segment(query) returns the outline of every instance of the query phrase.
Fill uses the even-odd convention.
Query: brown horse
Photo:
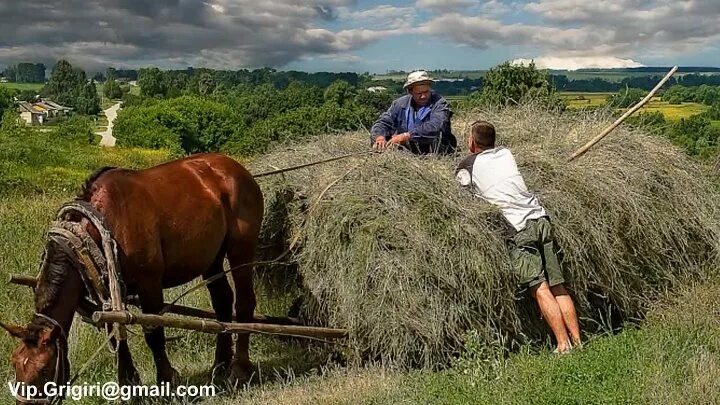
[[[201,276],[207,278],[223,271],[223,261],[226,255],[232,267],[241,266],[231,272],[235,286],[234,309],[239,322],[252,322],[255,303],[251,266],[242,266],[253,261],[263,214],[263,199],[260,189],[250,173],[237,162],[221,154],[199,154],[143,170],[102,168],[88,179],[79,200],[87,201],[102,214],[117,243],[120,271],[128,294],[138,294],[143,313],[158,314],[163,308],[163,289],[181,285]],[[22,342],[12,355],[17,381],[41,388],[46,381],[67,382],[69,369],[66,336],[81,298],[85,293],[85,287],[71,257],[51,239],[47,243],[39,281],[35,294],[35,316],[27,327],[1,325]],[[214,367],[230,368],[232,380],[248,378],[254,368],[249,358],[248,335],[238,335],[234,357],[231,334],[218,334]],[[172,367],[166,354],[164,329],[157,328],[145,332],[145,339],[152,352],[156,366],[158,382],[177,381],[177,372]],[[223,277],[207,286],[218,321],[230,322],[233,316],[233,292],[227,279]],[[139,378],[126,342],[121,340],[118,349],[118,379],[121,384],[138,384]],[[101,247],[98,230],[85,217],[70,218],[80,223]]]

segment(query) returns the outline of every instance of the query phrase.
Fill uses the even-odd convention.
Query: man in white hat
[[[431,84],[435,81],[424,71],[416,71],[409,74],[403,88],[409,93],[395,100],[387,111],[383,113],[371,128],[373,148],[381,150],[392,144],[404,146],[414,153],[418,154],[435,153],[453,153],[457,145],[457,141],[451,130],[451,121],[452,112],[446,100],[441,96],[431,90]]]

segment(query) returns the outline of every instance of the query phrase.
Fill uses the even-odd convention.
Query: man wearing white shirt
[[[529,288],[532,296],[537,302],[543,316],[555,335],[558,353],[564,353],[571,349],[573,345],[579,346],[581,342],[578,320],[573,301],[563,285],[565,281],[556,253],[552,227],[546,212],[535,195],[529,192],[512,154],[507,148],[495,146],[495,127],[486,121],[476,121],[472,126],[468,139],[468,146],[471,154],[460,163],[456,172],[456,179],[462,185],[469,188],[475,195],[499,207],[506,220],[512,225],[516,232],[510,241],[513,266],[519,277],[521,285]]]

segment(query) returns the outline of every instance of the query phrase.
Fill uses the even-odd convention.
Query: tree
[[[8,88],[4,87],[0,87],[0,116],[1,118],[6,110],[11,109],[14,105],[13,94]]]
[[[198,94],[205,96],[212,94],[216,86],[215,82],[212,75],[208,72],[202,72],[198,79]]]
[[[141,90],[141,95],[148,97],[164,97],[167,92],[167,86],[163,72],[159,68],[154,67],[150,68],[144,68],[139,70],[139,83]]]
[[[40,63],[30,63],[24,62],[13,66],[9,66],[3,73],[4,76],[8,78],[8,80],[15,82],[32,83],[45,83],[45,73],[46,69],[44,64]]]
[[[122,89],[121,89],[120,85],[114,78],[110,77],[105,82],[103,86],[103,94],[107,97],[111,99],[118,99],[122,97],[123,93]]]
[[[68,106],[75,107],[76,101],[81,90],[84,84],[84,73],[80,74],[77,70],[73,69],[72,65],[66,60],[61,60],[56,63],[52,70],[50,78],[47,84],[45,93],[54,99],[57,103]]]
[[[365,90],[360,90],[355,97],[355,105],[370,107],[377,115],[388,109],[393,100],[393,95],[386,91],[372,92]]]
[[[609,106],[613,108],[627,108],[633,106],[642,100],[648,93],[644,90],[636,88],[627,88],[622,90],[615,94],[611,95],[606,98],[606,101]]]
[[[327,87],[324,93],[324,102],[340,106],[344,106],[353,101],[356,94],[355,88],[347,82],[343,80],[337,80]]]
[[[15,65],[11,65],[6,68],[3,72],[3,76],[7,78],[9,82],[16,82],[17,80],[17,70]]]
[[[78,94],[77,100],[72,104],[78,113],[88,115],[94,115],[100,112],[100,101],[94,81],[91,81],[84,84]]]
[[[497,106],[515,105],[528,100],[536,100],[552,106],[562,106],[562,102],[557,95],[555,90],[546,74],[537,70],[533,61],[528,65],[513,65],[509,61],[489,70],[484,78],[482,91],[474,93],[472,98],[480,103]]]

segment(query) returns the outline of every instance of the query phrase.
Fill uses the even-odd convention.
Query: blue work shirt
[[[436,92],[431,92],[430,101],[426,106],[415,108],[412,104],[412,98],[409,94],[396,99],[387,111],[383,113],[371,128],[372,137],[371,142],[378,136],[384,136],[388,141],[392,135],[408,132],[411,136],[410,143],[411,150],[415,153],[430,153],[434,152],[445,153],[453,153],[457,145],[457,141],[451,130],[451,120],[452,112],[446,100]]]

